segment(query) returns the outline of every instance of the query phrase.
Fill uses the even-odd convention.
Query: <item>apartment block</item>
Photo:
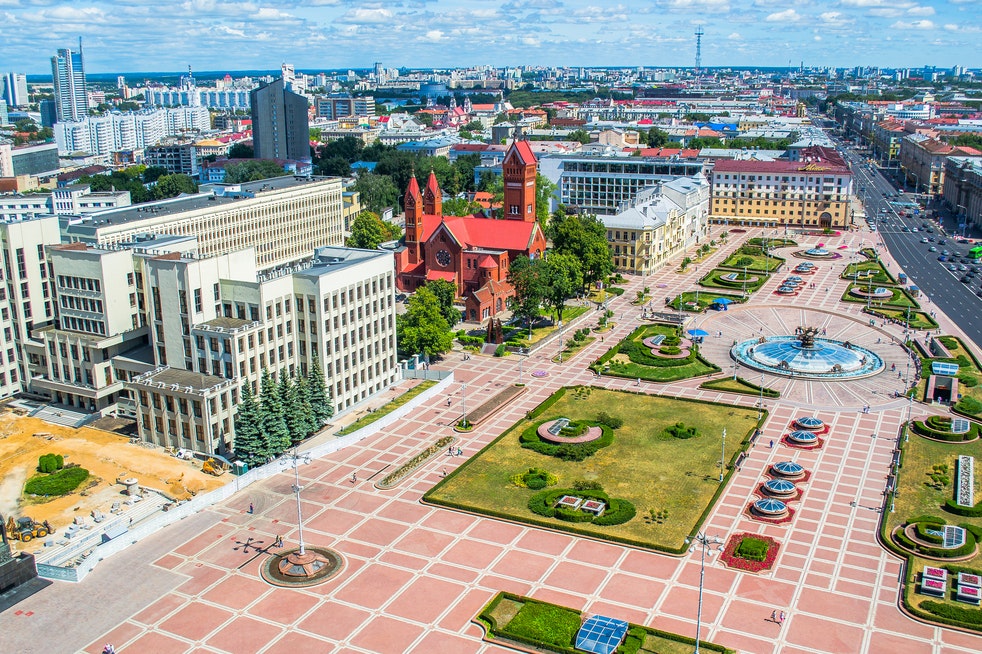
[[[166,138],[209,129],[210,121],[208,110],[203,107],[178,107],[121,113],[112,112],[99,116],[87,116],[69,121],[60,121],[54,125],[54,134],[59,154],[83,152],[95,155],[106,155],[116,151],[141,149],[156,145]]]
[[[924,134],[915,133],[907,136],[901,141],[899,156],[900,167],[906,184],[913,186],[916,191],[933,195],[939,195],[944,187],[945,161],[948,157],[974,157],[982,155],[982,153],[970,147],[956,147],[938,139]]]
[[[722,160],[716,162],[711,178],[711,221],[718,224],[744,224],[758,226],[833,229],[849,228],[853,220],[850,204],[852,192],[852,174],[847,164],[828,160],[798,161],[754,161]]]
[[[198,175],[198,150],[194,144],[190,143],[158,145],[147,148],[144,154],[144,164],[148,167],[158,167],[166,169],[169,174],[182,174],[190,176]]]
[[[289,176],[241,184],[219,184],[202,187],[203,193],[190,197],[178,198],[108,211],[83,217],[65,226],[65,240],[104,245],[128,243],[148,234],[190,236],[197,240],[200,257],[207,258],[249,248],[255,248],[258,269],[267,270],[309,258],[316,247],[343,244],[344,230],[341,178],[298,178]]]
[[[616,271],[631,274],[646,275],[660,268],[684,249],[700,242],[707,232],[709,208],[709,183],[702,174],[681,178],[643,190],[628,202],[623,203],[616,213],[597,216],[606,228]]]
[[[974,157],[964,157],[950,156],[944,162],[945,178],[943,189],[943,198],[945,205],[959,217],[959,222],[964,222],[977,227],[982,227],[982,156]]]

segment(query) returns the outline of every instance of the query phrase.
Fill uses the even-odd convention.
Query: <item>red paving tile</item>
[[[620,565],[620,570],[660,579],[670,578],[684,559],[634,550],[629,550]]]
[[[258,652],[280,635],[283,630],[279,627],[247,617],[238,617],[206,641],[209,646],[235,654],[247,654],[253,652]]]
[[[698,590],[694,588],[675,587],[669,589],[668,593],[660,608],[661,613],[695,620],[698,606]],[[702,618],[706,624],[716,621],[724,600],[722,596],[709,592],[703,592]]]
[[[723,630],[714,633],[709,641],[724,646],[739,652],[752,652],[755,654],[766,654],[770,652],[776,652],[780,651],[773,641],[768,639],[761,639],[753,638],[742,633],[735,633]],[[703,640],[707,638],[704,633]]]
[[[837,623],[833,627],[828,621],[821,618],[796,613],[783,627],[785,637],[788,643],[811,649],[817,649],[821,651],[842,653],[861,652],[861,646],[863,639],[863,631],[858,627]]]
[[[425,529],[414,529],[401,539],[395,546],[399,550],[428,557],[435,557],[455,540],[455,536]]]
[[[105,644],[113,644],[117,650],[121,650],[122,645],[132,639],[143,631],[141,627],[129,622],[125,622],[103,636],[92,642],[85,650],[86,653],[97,654],[102,654]]]
[[[173,594],[168,594],[155,601],[143,610],[133,616],[131,619],[142,624],[151,625],[155,623],[178,608],[184,605],[186,598]]]
[[[192,640],[201,640],[210,633],[230,618],[233,614],[223,609],[198,603],[186,606],[162,622],[159,627],[160,630]]]
[[[520,595],[528,595],[532,587],[529,583],[494,575],[485,575],[480,578],[478,583],[481,587],[494,590],[495,592],[504,591]]]
[[[567,590],[584,595],[591,595],[596,593],[607,576],[607,571],[567,561],[558,563],[545,580],[545,583],[551,585],[555,588]]]
[[[819,615],[851,622],[865,623],[870,609],[870,602],[864,599],[848,598],[834,593],[816,590],[802,596],[798,603],[798,610]]]
[[[194,538],[179,546],[173,551],[177,554],[190,557],[198,553],[204,549],[212,545],[217,541],[228,536],[234,529],[227,525],[215,525]]]
[[[433,509],[409,502],[392,502],[381,509],[377,514],[381,517],[401,522],[412,524],[419,522],[427,515],[433,511]]]
[[[303,652],[333,652],[334,648],[330,642],[318,639],[309,635],[294,631],[287,632],[266,651],[270,654],[295,654]]]
[[[492,520],[482,519],[467,533],[469,537],[501,544],[508,544],[515,540],[524,528],[513,524],[497,522]]]
[[[233,575],[220,582],[203,595],[203,599],[207,600],[234,610],[243,608],[253,602],[271,589],[269,585],[254,578],[249,578],[239,575]]]
[[[186,561],[186,559],[172,554],[167,554],[154,561],[154,565],[169,570],[177,567]]]
[[[381,520],[372,520],[361,525],[355,529],[350,533],[349,538],[380,546],[388,546],[392,544],[402,536],[406,531],[408,527],[404,524]]]
[[[397,593],[399,588],[413,578],[413,573],[382,565],[371,565],[360,571],[339,590],[335,594],[336,599],[372,609],[377,609]]]
[[[662,593],[667,585],[663,582],[637,576],[614,573],[600,591],[599,596],[609,601],[640,606],[652,606]]]
[[[467,530],[468,527],[474,523],[476,517],[459,512],[446,510],[436,510],[424,519],[423,518],[422,525],[438,531],[443,531],[456,534],[460,534]]]
[[[529,581],[538,582],[556,561],[552,558],[531,553],[513,550],[507,552],[496,562],[491,570],[495,573],[512,576]]]
[[[536,529],[530,529],[520,538],[516,544],[517,547],[548,555],[557,556],[563,552],[573,540],[570,536],[554,532]]]
[[[472,620],[495,595],[497,591],[474,589],[466,592],[452,605],[447,613],[440,618],[438,625],[441,628],[453,631],[459,631]]]
[[[349,641],[351,645],[373,652],[403,652],[409,650],[412,644],[424,631],[423,627],[386,617],[380,617],[373,620],[371,625],[364,627],[353,637]]]
[[[318,599],[305,593],[289,589],[275,588],[262,599],[248,609],[248,613],[258,617],[285,625],[291,625],[318,603]]]
[[[405,568],[416,571],[422,570],[431,562],[427,559],[415,556],[411,556],[400,552],[387,551],[378,556],[378,561],[397,567]]]
[[[441,558],[445,561],[476,569],[487,569],[491,564],[501,553],[503,548],[499,546],[464,539],[456,542]]]
[[[219,579],[225,576],[226,572],[218,568],[198,563],[190,563],[180,568],[179,572],[190,576],[192,578],[178,586],[177,590],[183,593],[194,595],[199,593],[206,588],[214,583]]]
[[[338,641],[344,641],[372,615],[367,611],[335,602],[329,602],[320,605],[297,625],[298,629],[327,638]]]
[[[135,653],[150,652],[154,654],[180,654],[186,652],[192,651],[192,646],[185,642],[177,639],[169,635],[155,632],[149,632],[141,636],[126,646],[126,651]]]
[[[345,534],[365,519],[365,516],[347,511],[331,508],[327,508],[321,513],[311,519],[303,521],[305,530],[318,531],[327,534]]]
[[[450,606],[454,604],[455,600],[466,588],[462,585],[435,579],[420,578],[402,591],[386,608],[386,613],[423,623],[432,623]]]
[[[771,603],[781,606],[789,606],[796,588],[791,584],[750,574],[743,574],[739,580],[736,589],[739,598],[764,603]]]
[[[590,540],[578,540],[567,553],[567,557],[570,559],[599,566],[609,567],[614,565],[623,554],[623,549],[615,546]]]
[[[707,560],[703,585],[705,589],[723,593],[728,592],[736,581],[743,574],[721,567],[715,567]],[[679,576],[679,583],[698,587],[700,574],[699,552],[697,550]]]
[[[476,651],[479,646],[475,639],[449,633],[430,631],[419,643],[409,650],[407,654],[459,654],[463,652]]]

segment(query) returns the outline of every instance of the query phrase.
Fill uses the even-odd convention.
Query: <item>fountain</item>
[[[731,357],[750,368],[786,377],[831,380],[849,380],[875,375],[884,369],[883,359],[873,352],[849,342],[817,337],[819,330],[813,327],[798,327],[793,336],[784,335],[749,339],[735,344],[731,350]]]

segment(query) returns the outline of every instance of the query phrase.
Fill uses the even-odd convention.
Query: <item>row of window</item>
[[[101,292],[101,283],[99,279],[86,278],[73,276],[58,275],[57,279],[59,287],[90,291],[91,292]]]

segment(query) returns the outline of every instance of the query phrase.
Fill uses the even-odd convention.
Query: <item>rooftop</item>
[[[161,368],[137,377],[133,382],[150,386],[163,387],[169,387],[173,390],[181,390],[199,393],[232,381],[224,378],[195,372],[171,368]]]

